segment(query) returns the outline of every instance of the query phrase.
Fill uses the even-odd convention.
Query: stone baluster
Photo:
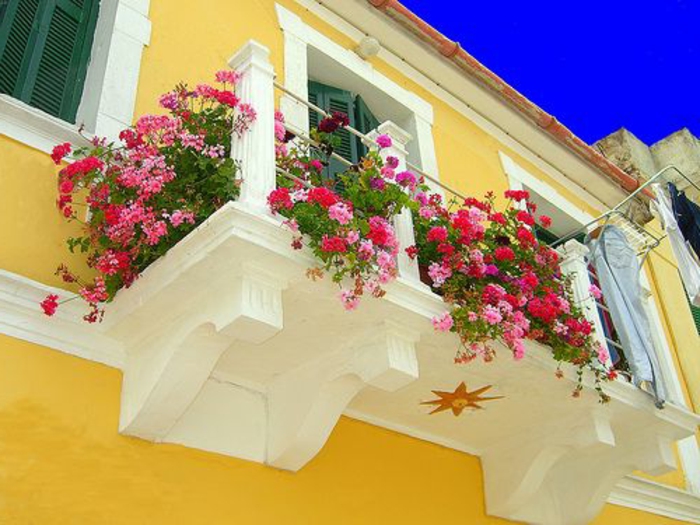
[[[404,249],[415,244],[415,239],[411,212],[405,208],[395,218],[394,225],[399,242],[398,266],[399,276],[415,285],[423,286],[421,282],[417,260],[409,258]],[[407,169],[406,165],[407,153],[406,144],[413,138],[408,133],[391,121],[385,121],[375,130],[369,133],[368,137],[374,140],[380,135],[388,135],[392,140],[392,146],[382,149],[380,153],[383,159],[392,156],[398,159],[398,165],[395,171],[399,173]]]
[[[588,269],[588,264],[586,260],[589,250],[586,246],[573,239],[568,241],[557,250],[562,258],[561,265],[562,273],[566,276],[572,276],[572,286],[575,303],[580,307],[586,318],[592,325],[594,329],[594,336],[604,347],[608,346],[596,302],[590,291],[592,282]]]
[[[237,87],[237,94],[243,102],[249,103],[257,113],[256,119],[249,130],[240,137],[234,135],[231,154],[233,158],[240,162],[242,183],[239,200],[240,204],[257,212],[267,213],[267,196],[276,187],[274,125],[274,71],[269,58],[270,51],[264,46],[253,40],[249,40],[229,61],[230,67],[241,73],[242,77]]]

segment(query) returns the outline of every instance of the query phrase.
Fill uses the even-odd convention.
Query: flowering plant
[[[418,209],[411,196],[422,187],[416,176],[407,171],[396,173],[398,159],[390,156],[382,157],[379,151],[392,145],[390,137],[381,134],[361,161],[333,180],[323,176],[323,170],[337,142],[336,131],[347,125],[347,116],[337,112],[321,121],[317,129],[312,129],[310,135],[321,145],[320,152],[289,143],[293,136],[285,128],[283,115],[276,113],[277,164],[280,169],[277,180],[277,187],[267,198],[272,211],[286,217],[285,223],[296,235],[291,245],[299,250],[305,241],[321,263],[319,267],[310,269],[307,274],[313,278],[321,277],[324,271],[331,272],[333,281],[341,285],[340,299],[347,310],[355,309],[364,293],[380,298],[385,293],[382,287],[397,276],[396,259],[399,244],[391,221],[405,207]],[[353,287],[343,287],[342,283],[348,277]]]
[[[494,194],[488,194],[484,200],[469,198],[453,211],[448,211],[437,196],[422,199],[414,220],[418,247],[409,249],[409,256],[418,256],[421,264],[427,266],[427,274],[434,288],[452,308],[432,321],[436,330],[456,332],[463,344],[454,361],[464,363],[480,356],[487,361],[493,360],[494,350],[489,341],[500,340],[511,350],[515,359],[521,359],[525,352],[524,339],[531,339],[548,345],[559,362],[569,362],[579,367],[579,381],[573,395],[578,396],[582,387],[582,370],[587,367],[594,371],[596,383],[602,401],[608,400],[599,383],[608,374],[603,365],[609,360],[608,352],[593,339],[591,325],[572,302],[570,281],[561,274],[557,252],[538,242],[534,234],[536,204],[528,202],[529,194],[525,191],[507,191],[508,204],[503,211],[496,210]],[[552,222],[547,216],[540,216],[539,221],[546,228]]]
[[[255,119],[255,111],[236,97],[235,87],[241,76],[236,71],[221,71],[215,74],[222,89],[206,84],[197,85],[193,90],[182,84],[159,98],[160,105],[168,111],[168,115],[146,115],[138,119],[134,126],[119,133],[122,144],[108,143],[105,139],[93,138],[90,146],[75,149],[72,162],[59,170],[57,207],[68,220],[79,221],[87,214],[80,236],[67,239],[70,251],[79,250],[87,254],[87,264],[98,273],[90,282],[84,282],[64,265],[59,266],[57,273],[66,282],[79,284],[79,294],[91,307],[84,319],[94,323],[103,316],[102,304],[113,298],[120,288],[129,286],[140,273],[221,206],[239,195],[239,182],[235,177],[240,168],[230,156],[232,139],[244,133]],[[57,165],[72,151],[68,143],[55,147],[51,157]],[[59,298],[52,294],[41,303],[46,315],[54,315]],[[87,213],[76,213],[76,206],[87,206]]]

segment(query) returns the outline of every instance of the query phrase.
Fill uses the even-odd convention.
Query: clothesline
[[[558,246],[582,234],[587,234],[594,229],[593,226],[598,225],[604,228],[613,224],[624,231],[639,255],[643,257],[659,245],[665,234],[654,233],[648,226],[640,224],[630,216],[630,208],[632,203],[636,202],[639,195],[647,190],[650,185],[664,181],[671,182],[668,178],[669,172],[675,172],[691,186],[700,193],[700,186],[674,165],[669,165],[658,172],[643,183],[613,208],[607,211],[585,224],[568,233],[551,244],[552,248]]]

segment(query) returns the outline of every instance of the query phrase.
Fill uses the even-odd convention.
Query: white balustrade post
[[[418,263],[416,259],[412,259],[406,254],[405,249],[415,244],[415,238],[411,213],[408,209],[404,208],[395,218],[394,225],[399,243],[399,251],[397,260],[399,276],[417,285],[421,285]],[[387,121],[379,125],[377,129],[367,135],[374,141],[380,135],[388,135],[392,140],[392,146],[381,150],[380,153],[383,159],[392,156],[398,159],[398,165],[396,169],[396,173],[406,170],[407,149],[406,144],[411,140],[412,136],[391,121]]]
[[[595,299],[590,292],[591,280],[586,259],[589,249],[581,243],[573,239],[568,241],[558,249],[561,259],[561,267],[563,275],[572,277],[572,286],[575,303],[580,307],[586,318],[593,326],[595,339],[607,348],[608,346]]]
[[[229,66],[243,75],[237,87],[237,94],[243,102],[249,103],[257,113],[257,117],[251,128],[240,137],[234,135],[231,154],[233,158],[240,162],[242,183],[239,203],[258,212],[267,213],[267,196],[276,186],[274,128],[274,71],[269,58],[269,49],[257,42],[250,39],[229,61]]]

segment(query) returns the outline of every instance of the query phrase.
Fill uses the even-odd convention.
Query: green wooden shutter
[[[310,101],[329,113],[337,111],[347,114],[350,126],[355,127],[354,97],[350,92],[342,90],[316,82],[309,82],[308,88]],[[353,163],[358,162],[359,158],[357,144],[350,132],[344,129],[335,133],[342,140],[334,152]],[[337,174],[347,170],[347,166],[339,160],[331,158],[324,174],[331,179]],[[309,111],[310,127],[316,127],[321,118],[315,111],[310,109]]]
[[[0,90],[46,112],[72,122],[75,118],[83,88],[98,12],[98,0],[9,0],[0,35]]]
[[[700,307],[695,306],[691,303],[689,298],[688,297],[688,302],[695,325],[698,332],[700,335]]]
[[[380,123],[376,117],[371,112],[369,108],[361,97],[358,95],[355,100],[355,120],[357,124],[357,130],[365,134],[366,134],[378,127]],[[356,138],[358,154],[361,157],[367,154],[367,148],[359,137]]]

